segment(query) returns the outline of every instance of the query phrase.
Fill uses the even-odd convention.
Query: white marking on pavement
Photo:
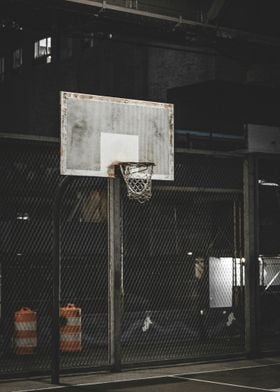
[[[271,392],[271,389],[267,389],[263,388],[249,386],[245,385],[241,385],[229,383],[220,382],[216,381],[212,381],[208,380],[200,379],[185,377],[175,376],[177,377],[171,376],[173,378],[188,381],[199,382],[212,384],[219,385],[228,386],[245,389],[250,389],[254,390],[267,391]]]
[[[243,366],[230,368],[218,369],[205,370],[197,371],[190,371],[187,373],[184,372],[172,374],[165,374],[153,376],[143,377],[136,378],[138,377],[110,380],[93,382],[85,383],[74,384],[56,385],[48,387],[24,389],[21,390],[19,389],[12,390],[11,392],[28,392],[41,391],[71,387],[93,386],[96,385],[110,384],[126,382],[139,381],[158,379],[161,379],[169,377],[180,378],[180,377],[185,380],[188,378],[182,376],[189,374],[192,375],[199,374],[212,373],[216,372],[219,373],[229,371],[267,367],[280,365],[280,362],[269,364],[264,364]],[[280,388],[278,389],[261,389],[259,390],[274,392],[280,392]],[[253,387],[245,387],[250,389]],[[258,388],[252,388],[255,389],[260,389]],[[198,379],[193,379],[196,381]]]
[[[62,385],[57,385],[55,386],[45,387],[30,389],[16,389],[11,392],[26,392],[41,391],[48,390],[59,389],[67,387],[68,386]],[[73,386],[75,386],[74,384]]]
[[[169,377],[169,375],[156,375],[158,376],[153,376],[134,378],[118,379],[102,381],[92,382],[86,383],[70,384],[58,385],[47,387],[38,388],[32,389],[23,389],[21,390],[17,389],[10,391],[13,392],[29,392],[40,391],[56,389],[67,388],[93,386],[101,385],[106,384],[124,383],[128,382],[139,381],[149,380],[156,379],[161,379]]]
[[[191,371],[187,373],[179,373],[171,375],[172,376],[180,376],[189,374],[193,375],[194,374],[215,373],[217,372],[217,373],[229,371],[241,370],[246,369],[250,369],[266,367],[275,366],[280,365],[280,362],[275,362],[277,363],[268,364],[264,364],[252,365],[236,367],[219,369],[204,370],[198,371]]]

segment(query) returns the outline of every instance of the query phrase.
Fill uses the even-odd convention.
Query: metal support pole
[[[255,357],[258,355],[260,348],[260,338],[259,334],[260,326],[260,309],[259,286],[259,208],[258,185],[258,157],[251,155],[244,160],[244,235],[245,257],[245,347],[246,351],[250,357]]]
[[[51,369],[51,380],[52,384],[59,384],[60,362],[60,352],[59,348],[60,340],[60,319],[59,315],[60,301],[61,269],[61,249],[60,230],[61,232],[60,223],[60,208],[61,202],[65,189],[69,184],[73,177],[69,176],[65,176],[58,185],[53,206],[53,278],[52,301],[52,346]]]
[[[109,254],[109,329],[109,360],[112,371],[121,371],[121,328],[122,306],[122,236],[121,213],[120,178],[118,177],[108,179],[108,200],[109,222],[108,228]]]

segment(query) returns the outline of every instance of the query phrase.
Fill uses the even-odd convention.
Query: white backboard
[[[61,92],[61,174],[66,175],[107,177],[114,177],[114,164],[118,162],[151,162],[155,164],[152,180],[174,180],[174,122],[173,105],[171,104],[125,99],[67,92]]]

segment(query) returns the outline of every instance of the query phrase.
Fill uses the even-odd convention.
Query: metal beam
[[[176,186],[172,185],[170,186],[153,186],[153,189],[155,189],[158,191],[164,191],[179,192],[200,193],[211,193],[236,194],[242,194],[243,190],[242,189],[234,188],[212,188],[196,187]]]
[[[60,141],[61,140],[57,137],[52,137],[36,135],[32,135],[27,133],[25,134],[12,133],[8,133],[0,132],[0,140],[2,139],[11,140],[39,142],[59,143]]]
[[[175,147],[175,153],[185,154],[194,155],[204,155],[211,156],[219,158],[231,158],[229,157],[238,158],[242,158],[247,154],[247,150],[231,151],[224,151],[208,150],[204,150],[189,148],[185,148]]]
[[[185,25],[194,27],[198,27],[211,30],[217,30],[217,26],[213,24],[199,22],[183,18],[181,16],[177,17],[173,17],[166,15],[151,12],[147,11],[108,4],[106,1],[100,2],[92,0],[65,0],[66,3],[73,3],[98,8],[103,11],[113,11],[120,12],[132,15],[150,18],[170,22],[181,25]],[[279,38],[257,34],[246,31],[230,28],[223,26],[219,26],[217,33],[219,37],[225,37],[229,39],[243,38],[245,40],[249,43],[255,43],[270,46],[280,47],[280,42]]]

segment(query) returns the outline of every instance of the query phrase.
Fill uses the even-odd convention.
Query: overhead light
[[[17,218],[15,219],[20,220],[26,221],[30,219],[29,215],[26,211],[26,213],[17,213]]]

